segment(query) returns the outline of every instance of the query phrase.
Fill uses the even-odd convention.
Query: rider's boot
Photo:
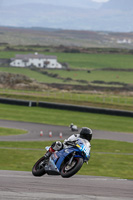
[[[49,158],[55,150],[50,147],[49,149],[44,156],[46,158],[44,159],[49,159]]]

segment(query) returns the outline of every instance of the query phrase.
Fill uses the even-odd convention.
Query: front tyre
[[[74,158],[71,164],[72,165],[68,165],[68,161],[67,163],[64,163],[63,167],[62,165],[61,173],[60,173],[63,178],[68,178],[72,176],[78,172],[82,166],[83,164],[83,159],[81,158],[75,157],[77,158]]]
[[[44,169],[44,167],[46,163],[44,156],[40,158],[34,165],[32,169],[32,174],[35,176],[41,176],[45,174],[46,173]]]

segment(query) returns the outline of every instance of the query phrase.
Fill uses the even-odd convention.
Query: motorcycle
[[[80,138],[79,138],[75,141],[67,141],[64,146],[65,146],[62,150],[58,151],[55,151],[47,160],[44,156],[39,159],[34,165],[32,169],[32,174],[35,176],[41,176],[45,174],[52,175],[60,175],[64,178],[68,178],[72,176],[78,172],[82,166],[84,162],[88,162],[88,161],[90,158],[90,153],[91,145],[87,142],[84,140]],[[46,150],[50,149],[48,148],[50,147],[46,147]]]
[[[70,126],[69,126],[72,132],[73,131],[78,131],[78,128],[76,124],[75,126],[72,122]]]

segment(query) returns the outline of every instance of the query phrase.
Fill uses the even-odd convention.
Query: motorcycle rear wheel
[[[82,166],[83,164],[83,160],[84,159],[80,158],[76,157],[78,158],[74,158],[70,166],[69,167],[68,162],[63,165],[60,173],[63,178],[68,178],[72,176],[78,172]]]
[[[32,174],[35,176],[41,176],[45,174],[46,173],[44,168],[45,164],[45,160],[44,156],[40,158],[34,165],[32,169]]]

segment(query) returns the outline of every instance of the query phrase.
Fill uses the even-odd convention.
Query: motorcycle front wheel
[[[41,176],[45,174],[46,173],[44,169],[44,167],[46,163],[45,158],[43,157],[41,157],[34,165],[32,169],[32,174],[35,176]]]
[[[63,164],[62,168],[60,173],[63,178],[68,178],[74,175],[75,174],[79,171],[83,164],[83,159],[81,158],[75,157],[77,158],[74,158],[71,164],[72,165],[68,165],[69,162]]]

